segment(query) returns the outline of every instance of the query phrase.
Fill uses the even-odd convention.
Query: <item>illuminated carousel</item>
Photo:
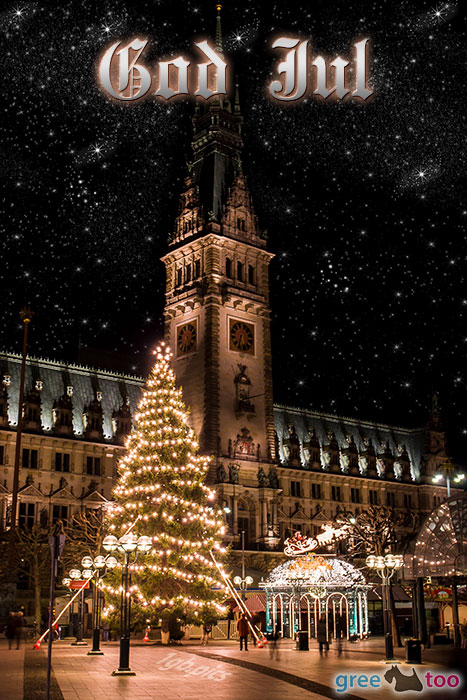
[[[308,631],[308,637],[315,637],[317,622],[321,615],[325,616],[328,641],[331,637],[364,638],[369,634],[367,593],[372,587],[366,583],[363,574],[350,563],[331,556],[312,554],[310,550],[321,543],[309,538],[304,538],[297,532],[294,538],[286,541],[285,553],[289,554],[298,541],[300,554],[295,546],[294,558],[276,567],[269,575],[267,579],[259,584],[264,590],[266,595],[266,621],[268,634],[278,630],[282,637],[295,638],[297,631]]]

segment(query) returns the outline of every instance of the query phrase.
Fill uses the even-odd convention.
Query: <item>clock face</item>
[[[182,325],[177,328],[177,354],[182,355],[190,353],[196,348],[197,334],[196,320]]]
[[[254,325],[238,320],[230,319],[230,349],[236,351],[250,354],[254,354]]]

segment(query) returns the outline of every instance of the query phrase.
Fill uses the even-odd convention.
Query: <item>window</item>
[[[1,465],[5,464],[5,450],[3,445],[1,445],[0,448],[0,463]]]
[[[195,261],[194,276],[195,279],[200,277],[201,273],[201,262],[199,259]]]
[[[38,451],[33,449],[23,448],[22,453],[22,467],[27,468],[36,469],[38,465]]]
[[[26,417],[28,421],[35,422],[39,421],[39,415],[37,407],[29,406],[26,413]]]
[[[395,505],[395,493],[393,492],[387,492],[386,497],[386,502],[388,506],[394,507]]]
[[[52,519],[53,525],[59,521],[66,523],[68,519],[68,506],[62,505],[53,505],[53,512]]]
[[[331,494],[332,500],[336,501],[340,501],[342,500],[341,495],[341,487],[339,486],[334,486],[334,484],[331,488]]]
[[[243,282],[243,262],[242,264],[239,260],[237,263],[237,279],[242,282]]]
[[[181,268],[177,270],[176,276],[177,282],[176,281],[177,286],[181,286],[182,284],[182,270]]]
[[[86,473],[90,475],[95,475],[99,476],[101,473],[101,457],[92,457],[88,456],[86,459]]]
[[[19,505],[19,527],[25,529],[30,529],[34,526],[35,516],[35,503],[25,503],[21,502]]]
[[[311,486],[311,495],[313,499],[321,499],[321,486],[320,484],[312,483]]]
[[[241,218],[237,218],[237,226],[238,230],[243,231],[245,231],[245,220]]]
[[[254,268],[252,265],[248,265],[248,283],[253,285],[254,283]]]
[[[361,496],[360,489],[358,488],[351,488],[351,501],[354,503],[360,503],[361,501]]]
[[[70,453],[63,453],[57,452],[55,455],[55,471],[68,472],[70,471]]]
[[[408,509],[412,508],[412,495],[410,494],[404,494],[404,507]]]
[[[369,490],[369,500],[370,504],[374,505],[378,505],[379,503],[378,492],[374,490]]]
[[[232,278],[232,262],[230,258],[226,258],[225,267],[225,273],[228,278]]]
[[[191,280],[191,264],[188,264],[186,267],[186,273],[185,275],[186,283],[189,283]]]
[[[300,482],[295,481],[291,481],[291,490],[290,492],[292,496],[301,497],[301,486]]]

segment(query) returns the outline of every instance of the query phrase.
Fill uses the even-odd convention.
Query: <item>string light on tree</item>
[[[217,556],[223,554],[222,541],[225,530],[224,513],[212,504],[217,494],[205,482],[210,458],[198,455],[198,441],[188,422],[188,412],[183,402],[181,389],[177,388],[171,364],[171,351],[164,342],[154,351],[156,363],[149,377],[135,416],[135,429],[127,439],[126,452],[119,465],[119,477],[114,492],[114,505],[108,514],[110,531],[119,537],[130,528],[137,537],[143,532],[151,537],[152,546],[142,562],[130,564],[131,578],[132,619],[139,617],[146,626],[148,617],[155,623],[162,617],[181,618],[188,622],[217,619],[224,611],[225,585],[209,554],[213,550]],[[103,584],[110,598],[108,608],[111,613],[118,604],[120,588],[116,577],[114,582]]]

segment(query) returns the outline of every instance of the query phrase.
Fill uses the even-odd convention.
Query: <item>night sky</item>
[[[326,0],[256,3],[224,2],[223,23],[225,53],[239,75],[245,144],[243,161],[261,226],[269,232],[269,248],[276,256],[272,264],[272,331],[276,402],[411,427],[425,424],[432,393],[438,390],[452,454],[464,461],[467,436],[465,355],[467,348],[467,289],[465,283],[467,200],[465,193],[466,132],[465,75],[467,35],[465,11],[453,4],[425,2]],[[1,125],[2,242],[1,274],[2,304],[0,347],[21,351],[20,309],[27,301],[36,312],[29,341],[31,355],[75,361],[79,345],[128,354],[130,368],[143,372],[154,342],[162,336],[164,269],[158,258],[165,252],[185,173],[191,134],[192,102],[163,103],[152,100],[129,106],[108,100],[96,85],[96,56],[111,42],[139,34],[151,39],[148,62],[193,51],[193,41],[215,33],[215,2],[64,1],[60,3],[11,3],[0,15],[3,72],[3,117]],[[277,34],[311,36],[314,52],[345,56],[356,37],[372,39],[372,85],[376,94],[368,103],[323,104],[314,99],[293,107],[269,100],[264,89],[280,56],[269,48]]]

